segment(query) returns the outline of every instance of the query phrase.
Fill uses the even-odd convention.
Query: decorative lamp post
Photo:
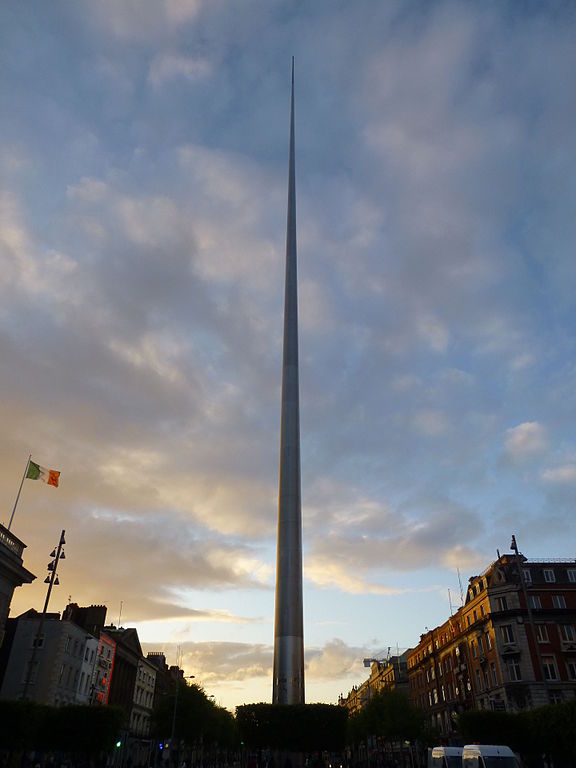
[[[180,686],[180,681],[183,680],[196,678],[194,675],[183,676],[179,674],[176,680],[176,684],[173,713],[172,722],[171,735],[169,745],[169,749],[170,759],[174,754],[175,758],[173,765],[177,768],[178,753],[179,751],[178,746],[174,751],[173,747],[175,735],[177,713],[178,697]],[[179,747],[179,740],[178,741],[178,745]]]
[[[32,679],[36,662],[36,657],[42,636],[42,632],[48,608],[52,587],[60,585],[57,573],[58,566],[61,559],[66,559],[63,547],[65,543],[65,530],[62,530],[58,546],[52,550],[50,557],[54,559],[47,565],[48,574],[44,583],[48,584],[46,596],[43,609],[34,641],[32,651],[29,662],[22,697],[25,701],[28,697],[28,692]]]

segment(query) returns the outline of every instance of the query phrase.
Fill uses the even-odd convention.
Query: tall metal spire
[[[275,625],[273,687],[273,704],[304,704],[304,663],[302,573],[302,530],[301,507],[299,391],[296,220],[294,136],[294,59],[292,59],[289,168],[286,251],[284,324],[280,452]]]

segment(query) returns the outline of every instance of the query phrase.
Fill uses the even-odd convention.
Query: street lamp
[[[60,560],[65,558],[65,554],[62,548],[65,543],[65,530],[62,530],[58,546],[52,550],[50,557],[54,559],[47,565],[48,574],[44,582],[48,584],[47,592],[43,608],[35,638],[33,642],[33,647],[27,670],[22,697],[25,700],[27,696],[32,677],[38,649],[45,620],[52,589],[53,586],[58,586],[59,582],[57,574],[58,565]]]
[[[180,681],[182,680],[195,678],[194,675],[183,676],[185,675],[178,675],[176,679],[176,684],[174,704],[172,723],[169,751],[170,753],[170,757],[172,757],[173,751],[173,744],[175,736],[176,720],[177,713],[178,697],[180,686]],[[174,763],[175,767],[177,764],[177,757],[178,749],[173,752],[176,756],[176,760]]]

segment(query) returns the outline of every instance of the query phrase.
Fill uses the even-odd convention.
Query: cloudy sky
[[[42,605],[48,555],[65,528],[67,546],[51,608],[62,611],[69,598],[81,604],[106,603],[110,621],[136,627],[146,650],[164,650],[172,664],[180,647],[186,670],[225,706],[271,698],[290,66],[295,55],[306,683],[308,700],[333,702],[365,677],[362,658],[410,646],[460,604],[460,584],[489,564],[514,534],[528,557],[574,557],[576,361],[576,240],[576,16],[572,3],[334,0],[57,0],[0,4],[0,500],[7,525],[28,456],[62,473],[60,489],[26,480],[11,531],[26,543],[25,564],[39,578],[16,591],[11,614]]]

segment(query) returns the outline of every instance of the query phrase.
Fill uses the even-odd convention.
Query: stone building
[[[6,527],[0,524],[0,644],[1,646],[13,594],[15,588],[32,582],[36,577],[23,566],[23,551],[26,545],[12,534]]]
[[[520,711],[576,697],[576,560],[529,560],[519,553],[501,555],[481,575],[470,578],[464,605],[443,624],[423,634],[418,645],[408,653],[408,673],[411,697],[415,705],[428,713],[432,724],[447,738],[455,731],[457,715],[466,709],[487,709],[507,711]]]

